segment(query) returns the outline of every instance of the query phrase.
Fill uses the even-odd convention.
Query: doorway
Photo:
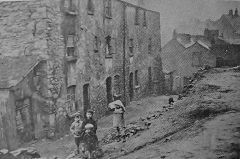
[[[129,96],[131,102],[133,99],[134,94],[133,83],[133,73],[130,73],[129,78]]]
[[[91,108],[90,105],[90,97],[89,88],[89,84],[85,84],[83,87],[83,100],[84,110],[84,114],[85,114],[87,110]]]
[[[220,67],[224,66],[224,59],[221,57],[217,57],[216,60],[216,67]]]
[[[112,78],[110,77],[109,76],[106,80],[106,86],[107,100],[107,104],[111,103],[113,101],[112,97],[113,99],[112,94]]]

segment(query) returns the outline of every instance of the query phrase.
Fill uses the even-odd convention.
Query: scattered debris
[[[27,159],[25,158],[29,159],[33,159],[42,157],[40,155],[35,148],[31,147],[27,147],[29,148],[21,148],[10,152],[6,149],[4,149],[0,150],[0,158],[3,159],[18,159],[22,158]]]

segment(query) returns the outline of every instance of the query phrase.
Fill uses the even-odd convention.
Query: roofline
[[[201,44],[197,41],[185,49],[187,50],[187,49],[192,47],[197,44],[197,43],[205,49],[207,50],[211,50],[212,49],[208,49]]]
[[[41,62],[43,61],[47,61],[44,59],[38,59],[35,64],[32,65],[28,70],[21,78],[21,79],[16,82],[16,84],[8,86],[9,87],[1,87],[0,89],[11,89],[11,88],[16,86],[25,79],[30,72]]]
[[[136,7],[146,11],[152,12],[156,13],[160,15],[160,12],[148,9],[144,8],[134,4],[127,2],[126,2],[122,0],[115,0],[120,2],[126,4],[132,7]]]
[[[178,44],[179,43],[184,49],[186,49],[183,44],[180,43],[177,39],[173,38],[165,44],[161,49],[161,50],[165,48],[171,41],[176,40]]]

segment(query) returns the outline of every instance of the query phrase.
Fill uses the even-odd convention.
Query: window
[[[129,39],[129,46],[130,56],[133,56],[134,43],[133,39]]]
[[[105,0],[105,15],[107,18],[111,18],[112,17],[111,4],[112,6],[111,1],[111,0]]]
[[[139,8],[136,8],[135,11],[135,25],[139,25]]]
[[[148,49],[148,53],[151,54],[152,50],[152,38],[149,38]]]
[[[106,48],[105,46],[106,57],[112,57],[111,48],[111,36],[108,36],[105,38],[106,42]]]
[[[115,75],[114,78],[114,94],[115,96],[119,96],[121,93],[120,79],[120,76],[119,75]]]
[[[94,5],[92,1],[93,0],[88,0],[87,6],[87,10],[89,15],[94,15]]]
[[[143,26],[146,27],[147,25],[146,15],[146,11],[144,11],[143,18]]]
[[[202,57],[201,52],[193,52],[192,55],[192,66],[195,67],[199,67],[203,64],[202,63],[201,55]]]
[[[94,52],[98,52],[99,48],[99,38],[96,36],[94,36]]]
[[[67,40],[67,56],[74,56],[75,49],[74,44],[74,35],[68,35]]]
[[[137,69],[135,72],[135,86],[139,86],[138,71]]]

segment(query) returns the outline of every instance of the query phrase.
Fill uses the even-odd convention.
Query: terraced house
[[[49,109],[48,115],[44,117],[44,121],[41,125],[44,130],[54,130],[53,134],[61,131],[62,127],[68,126],[67,122],[63,122],[65,113],[71,114],[77,111],[83,112],[90,108],[94,110],[97,118],[103,116],[107,111],[107,107],[108,103],[114,100],[114,97],[120,97],[125,104],[145,96],[153,94],[161,94],[163,89],[164,77],[162,70],[160,53],[161,45],[160,22],[160,13],[146,9],[141,6],[135,5],[119,0],[40,0],[36,1],[32,1],[0,2],[0,10],[2,17],[0,21],[1,30],[0,35],[1,44],[0,49],[1,56],[16,56],[21,57],[34,55],[43,58],[46,62],[45,67],[47,84],[42,96],[47,101]],[[39,138],[49,133],[33,130],[33,138]],[[11,108],[16,109],[16,105]],[[42,130],[39,126],[37,130]],[[10,145],[11,148],[16,145]],[[63,124],[59,124],[60,120]]]

